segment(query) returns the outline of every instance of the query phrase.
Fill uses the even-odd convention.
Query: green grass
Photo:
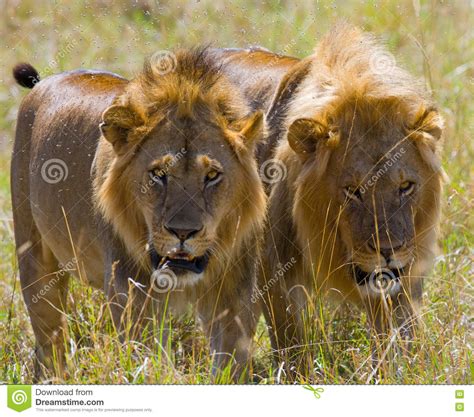
[[[0,383],[27,383],[32,381],[34,339],[19,289],[18,272],[14,250],[9,189],[9,162],[17,109],[25,91],[14,84],[10,68],[19,61],[31,62],[44,75],[80,67],[106,69],[130,77],[140,69],[144,57],[158,50],[209,42],[216,46],[245,46],[258,44],[273,50],[302,57],[309,54],[322,34],[339,18],[343,17],[385,38],[391,50],[411,72],[426,79],[447,121],[444,167],[451,178],[445,189],[441,241],[442,253],[425,287],[422,327],[415,340],[412,356],[386,362],[379,377],[381,383],[472,383],[474,378],[473,352],[473,261],[474,149],[474,13],[472,2],[402,1],[379,2],[337,1],[300,1],[297,6],[285,1],[270,1],[257,6],[249,0],[203,0],[199,2],[113,2],[94,0],[86,2],[50,2],[25,0],[17,7],[15,2],[4,3],[0,23],[0,298],[0,341]],[[174,325],[173,345],[161,350],[159,344],[159,328],[151,329],[155,342],[146,345],[136,342],[119,343],[105,309],[103,294],[73,282],[69,299],[68,376],[65,383],[208,383],[212,381],[205,339],[188,318]],[[367,333],[365,315],[351,306],[338,309],[329,303],[318,303],[306,327],[311,345],[308,349],[314,371],[300,377],[300,382],[327,383],[366,383],[370,374],[371,343]],[[272,369],[268,336],[261,320],[255,344],[254,382],[273,383],[278,370]],[[227,383],[230,379],[224,373],[216,382]],[[190,345],[183,342],[193,336],[194,342]]]

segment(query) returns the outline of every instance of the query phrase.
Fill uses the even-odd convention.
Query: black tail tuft
[[[39,74],[38,73],[33,66],[27,63],[18,63],[13,69],[13,75],[16,81],[22,86],[30,89],[34,87],[40,80]]]

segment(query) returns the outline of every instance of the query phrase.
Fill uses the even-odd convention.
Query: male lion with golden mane
[[[31,65],[21,64],[14,69],[14,76],[20,84],[34,89],[21,102],[11,168],[14,225],[22,289],[36,338],[36,351],[40,370],[63,370],[64,343],[68,272],[106,292],[117,328],[122,332],[168,309],[176,316],[192,304],[208,335],[216,369],[233,360],[236,379],[246,367],[256,323],[250,300],[254,285],[258,239],[265,214],[266,199],[254,156],[254,148],[262,133],[263,117],[261,112],[251,113],[244,99],[226,77],[207,49],[177,51],[168,72],[151,60],[146,61],[142,72],[130,82],[111,73],[79,70],[59,74],[38,82],[38,75]]]
[[[370,35],[342,23],[324,37],[312,56],[301,60],[260,51],[221,50],[222,60],[234,63],[228,67],[247,95],[254,98],[254,107],[266,110],[268,134],[258,151],[263,177],[270,185],[269,217],[262,260],[263,266],[256,298],[262,298],[274,350],[286,349],[301,343],[301,312],[309,293],[333,295],[366,307],[378,333],[396,329],[409,338],[413,336],[416,311],[422,296],[422,280],[432,265],[437,243],[443,175],[440,160],[442,119],[422,83],[397,66],[393,57]]]

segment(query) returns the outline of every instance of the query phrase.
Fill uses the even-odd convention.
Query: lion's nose
[[[367,245],[373,252],[377,252],[381,254],[386,260],[388,262],[393,254],[402,248],[404,245],[403,243],[396,246],[385,247],[381,247],[378,249],[369,241]]]
[[[166,230],[175,236],[182,242],[183,242],[189,239],[193,236],[200,232],[203,228],[197,229],[188,229],[178,228],[172,227],[165,225]]]

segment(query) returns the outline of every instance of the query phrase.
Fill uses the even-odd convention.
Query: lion
[[[104,290],[108,298],[114,322],[122,337],[140,324],[140,330],[153,318],[160,320],[168,310],[176,317],[191,305],[209,338],[215,373],[229,364],[236,379],[243,376],[249,363],[252,340],[256,327],[255,312],[250,301],[256,278],[256,262],[266,209],[266,195],[258,173],[254,149],[263,134],[263,113],[251,111],[245,99],[227,78],[207,47],[175,51],[164,66],[154,58],[146,60],[142,71],[131,81],[109,72],[80,70],[58,74],[40,81],[37,71],[29,64],[18,65],[13,71],[17,82],[33,89],[23,100],[19,112],[11,168],[14,227],[22,289],[36,339],[37,373],[64,372],[64,338],[66,331],[66,302],[69,273],[85,283]]]
[[[413,339],[422,295],[422,282],[432,266],[437,249],[439,229],[442,186],[445,174],[441,166],[443,119],[423,84],[397,65],[392,55],[371,34],[341,23],[322,39],[313,55],[301,60],[259,51],[221,51],[222,60],[235,64],[231,67],[233,77],[250,97],[258,98],[254,108],[265,110],[268,133],[258,148],[259,162],[270,193],[267,224],[257,298],[261,299],[274,351],[287,350],[302,343],[302,312],[310,294],[333,296],[365,308],[377,335],[396,330],[407,340]],[[238,62],[249,72],[243,76],[241,68],[234,68]],[[281,267],[292,263],[290,268]]]

